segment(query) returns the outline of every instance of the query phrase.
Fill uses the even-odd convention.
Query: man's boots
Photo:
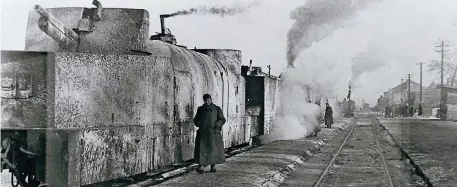
[[[201,174],[205,172],[200,168],[202,167],[200,164],[196,170],[197,172]]]

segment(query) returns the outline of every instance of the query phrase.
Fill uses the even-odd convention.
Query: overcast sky
[[[348,83],[351,78],[351,59],[360,53],[368,51],[368,56],[372,56],[384,65],[370,72],[362,74],[354,86],[353,93],[359,103],[363,97],[369,104],[374,104],[376,99],[385,91],[399,84],[401,78],[406,78],[407,74],[411,73],[414,81],[419,82],[419,66],[415,64],[422,61],[426,63],[439,58],[439,54],[435,52],[437,43],[442,40],[447,41],[452,46],[448,49],[455,51],[457,40],[457,0],[380,0],[373,3],[367,8],[358,12],[344,23],[343,27],[321,41],[302,51],[296,62],[297,66],[313,67],[320,76],[329,74],[329,78],[335,85],[339,98],[346,97]],[[286,68],[286,35],[294,21],[290,19],[290,12],[297,7],[307,3],[303,0],[289,0],[285,1],[271,0],[263,0],[259,7],[253,9],[249,12],[230,17],[222,17],[211,15],[194,15],[174,17],[166,20],[166,25],[177,38],[179,44],[192,48],[226,48],[242,50],[243,63],[247,65],[252,58],[254,65],[263,67],[264,71],[268,71],[266,65],[271,65],[273,74],[278,75]],[[57,7],[93,7],[91,0],[70,1],[56,0],[3,0],[1,6],[1,50],[24,50],[25,32],[28,13],[36,3],[46,8]],[[135,8],[148,10],[150,15],[150,34],[160,31],[159,14],[170,13],[203,5],[209,6],[230,5],[236,2],[247,4],[254,1],[245,0],[241,1],[229,0],[194,0],[190,1],[178,0],[99,0],[104,7]],[[432,81],[439,82],[439,74],[424,72],[424,85],[429,85]]]

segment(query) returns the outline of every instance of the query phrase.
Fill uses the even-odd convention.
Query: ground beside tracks
[[[253,149],[228,158],[224,164],[217,165],[217,173],[212,173],[208,172],[209,168],[205,168],[206,172],[203,174],[199,174],[192,170],[192,171],[185,174],[165,181],[153,186],[198,186],[202,187],[209,186],[279,186],[284,180],[287,175],[295,170],[298,166],[303,164],[310,158],[319,151],[320,148],[332,137],[344,128],[353,119],[343,119],[336,122],[332,127],[332,129],[322,128],[322,132],[319,133],[317,137],[313,137],[297,140],[286,140],[276,141]],[[153,181],[148,184],[147,181],[131,186],[151,186]]]
[[[391,119],[380,119],[379,121],[382,126],[385,127],[392,136],[395,143],[399,145],[404,153],[411,159],[412,164],[416,167],[418,172],[429,182],[430,186],[441,186],[446,187],[457,186],[457,134],[457,123],[455,122],[431,120],[425,119],[389,118]]]
[[[276,141],[253,149],[228,158],[226,163],[218,165],[216,173],[207,172],[203,174],[196,173],[193,168],[189,168],[190,172],[176,177],[166,174],[170,177],[159,184],[144,182],[133,186],[174,186],[295,186],[314,186],[322,177],[322,183],[318,186],[390,186],[385,173],[390,176],[391,186],[430,186],[425,177],[419,175],[409,159],[395,143],[388,132],[374,119],[366,118],[360,123],[346,119],[335,124],[332,129],[323,128],[322,132],[316,137],[297,140],[288,140]],[[329,164],[351,129],[356,125],[353,134],[347,138],[347,143],[343,146],[339,155],[330,166]],[[321,175],[327,167],[331,168],[326,175]],[[375,140],[379,141],[379,148],[376,148]],[[383,156],[383,163],[380,156],[381,151]],[[374,135],[372,129],[377,129]],[[388,173],[383,169],[387,167]]]

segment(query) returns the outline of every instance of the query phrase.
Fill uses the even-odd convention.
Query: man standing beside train
[[[330,107],[329,103],[326,103],[325,114],[325,126],[326,124],[327,128],[331,128],[331,126],[333,123],[333,112],[332,107]]]
[[[208,94],[204,94],[203,99],[205,103],[199,107],[193,121],[198,128],[195,143],[194,159],[199,165],[196,171],[199,173],[204,173],[201,167],[207,165],[211,165],[211,172],[216,172],[215,164],[220,164],[225,162],[224,146],[223,139],[221,134],[222,126],[225,124],[226,120],[220,107],[212,103],[212,97]]]

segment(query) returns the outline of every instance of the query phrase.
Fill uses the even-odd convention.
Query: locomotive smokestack
[[[164,15],[160,15],[160,19],[161,29],[161,34],[165,34],[165,27],[164,20],[165,16]]]
[[[78,43],[79,37],[74,31],[67,27],[58,20],[50,13],[45,10],[39,5],[35,5],[34,9],[37,13],[41,15],[41,17],[38,22],[38,25],[40,29],[57,42],[59,43],[59,47],[63,48],[64,49],[70,49],[76,47]]]
[[[174,15],[164,14],[162,15],[160,15],[161,30],[161,34],[165,34],[165,29],[166,29],[164,21],[165,18],[171,17]]]
[[[176,38],[170,33],[172,32],[166,33],[167,28],[165,26],[165,18],[171,17],[175,15],[171,14],[163,14],[161,15],[160,16],[161,32],[155,35],[153,35],[149,38],[152,40],[158,40],[166,42],[172,44],[176,45]]]

